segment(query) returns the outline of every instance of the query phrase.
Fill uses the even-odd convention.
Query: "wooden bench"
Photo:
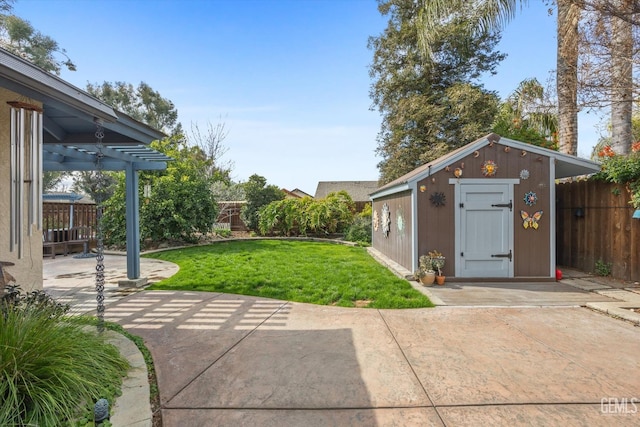
[[[64,234],[58,230],[43,230],[43,256],[50,256],[55,259],[58,247],[62,247],[64,256],[68,255],[68,249]],[[50,253],[45,253],[45,249],[49,249]]]
[[[83,253],[89,253],[89,243],[92,237],[92,235],[90,227],[84,226],[80,226],[78,227],[73,227],[68,230],[67,236],[66,247],[67,252],[70,246],[77,245],[83,245]]]

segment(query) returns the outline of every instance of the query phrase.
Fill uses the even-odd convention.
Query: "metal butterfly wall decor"
[[[530,216],[526,211],[522,210],[520,212],[523,221],[523,225],[524,229],[533,228],[531,229],[537,230],[539,226],[538,222],[541,218],[544,212],[541,210],[534,213]]]

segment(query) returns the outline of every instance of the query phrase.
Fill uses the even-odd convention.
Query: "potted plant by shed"
[[[441,253],[436,250],[434,250],[430,252],[429,251],[428,256],[431,260],[432,268],[433,270],[437,271],[436,280],[437,285],[444,285],[445,281],[445,277],[442,273],[442,269],[444,268],[445,262],[445,258]]]
[[[417,280],[421,282],[424,286],[429,286],[433,284],[435,280],[436,274],[435,270],[433,270],[432,263],[430,257],[424,255],[419,258],[419,268],[414,274]]]

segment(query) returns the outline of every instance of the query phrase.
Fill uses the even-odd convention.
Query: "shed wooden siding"
[[[443,169],[418,182],[418,256],[435,249],[443,253],[446,257],[445,274],[452,277],[455,271],[455,235],[454,210],[454,186],[448,183],[456,168],[463,168],[463,178],[495,179],[514,178],[519,179],[521,170],[526,169],[530,172],[529,178],[514,186],[513,214],[514,218],[514,277],[549,277],[551,269],[550,263],[551,237],[550,230],[552,218],[551,203],[549,157],[528,153],[523,156],[520,150],[510,149],[505,152],[505,146],[498,143],[478,149],[478,156],[472,153],[456,163],[449,164],[449,171]],[[524,229],[520,213],[522,209],[530,214],[542,210],[543,214],[537,230]],[[490,178],[483,177],[482,166],[486,160],[493,160],[498,167],[495,177]],[[444,207],[434,207],[429,198],[436,192],[445,193],[446,203]],[[538,202],[533,206],[526,205],[524,197],[530,190],[538,195]],[[419,192],[422,185],[426,186],[426,192]]]
[[[377,199],[373,202],[373,211],[377,212],[378,218],[381,219],[382,206],[387,203],[389,207],[391,215],[391,223],[389,235],[385,237],[380,226],[377,231],[373,228],[372,246],[391,259],[410,271],[412,270],[412,237],[413,233],[412,224],[411,191],[406,191],[388,197]],[[402,215],[404,228],[401,231],[398,227],[398,215]]]
[[[453,176],[453,169],[449,172],[442,170],[427,178],[418,182],[417,200],[418,210],[418,257],[434,250],[441,252],[446,258],[443,275],[453,277],[455,270],[455,239],[454,200],[454,186],[449,184],[449,178]],[[435,207],[430,200],[433,194],[441,191],[445,196],[445,206]],[[421,186],[425,185],[425,191],[421,193]]]

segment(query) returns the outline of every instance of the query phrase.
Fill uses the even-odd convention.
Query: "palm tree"
[[[560,151],[566,153],[575,155],[577,151],[577,75],[578,53],[578,24],[580,16],[580,9],[574,0],[556,0],[558,11],[557,17],[558,27],[557,84],[559,120],[558,134]],[[422,0],[421,14],[418,19],[422,30],[420,35],[421,45],[427,57],[432,57],[431,44],[441,30],[452,16],[465,16],[470,24],[468,30],[473,33],[481,33],[486,31],[501,30],[514,16],[518,5],[522,6],[528,4],[527,0],[483,0],[479,1],[459,0]]]
[[[619,13],[611,17],[612,30],[611,59],[612,64],[611,87],[611,114],[612,136],[611,146],[617,154],[629,154],[633,140],[632,131],[633,87],[633,69],[632,65],[633,47],[633,31],[631,22],[621,17],[632,15],[633,0],[617,0],[613,2]]]
[[[577,73],[578,59],[578,24],[580,17],[580,8],[570,0],[557,0],[557,65],[556,76],[558,103],[558,130],[559,152],[576,155],[578,142],[578,120],[577,89],[578,77]]]

